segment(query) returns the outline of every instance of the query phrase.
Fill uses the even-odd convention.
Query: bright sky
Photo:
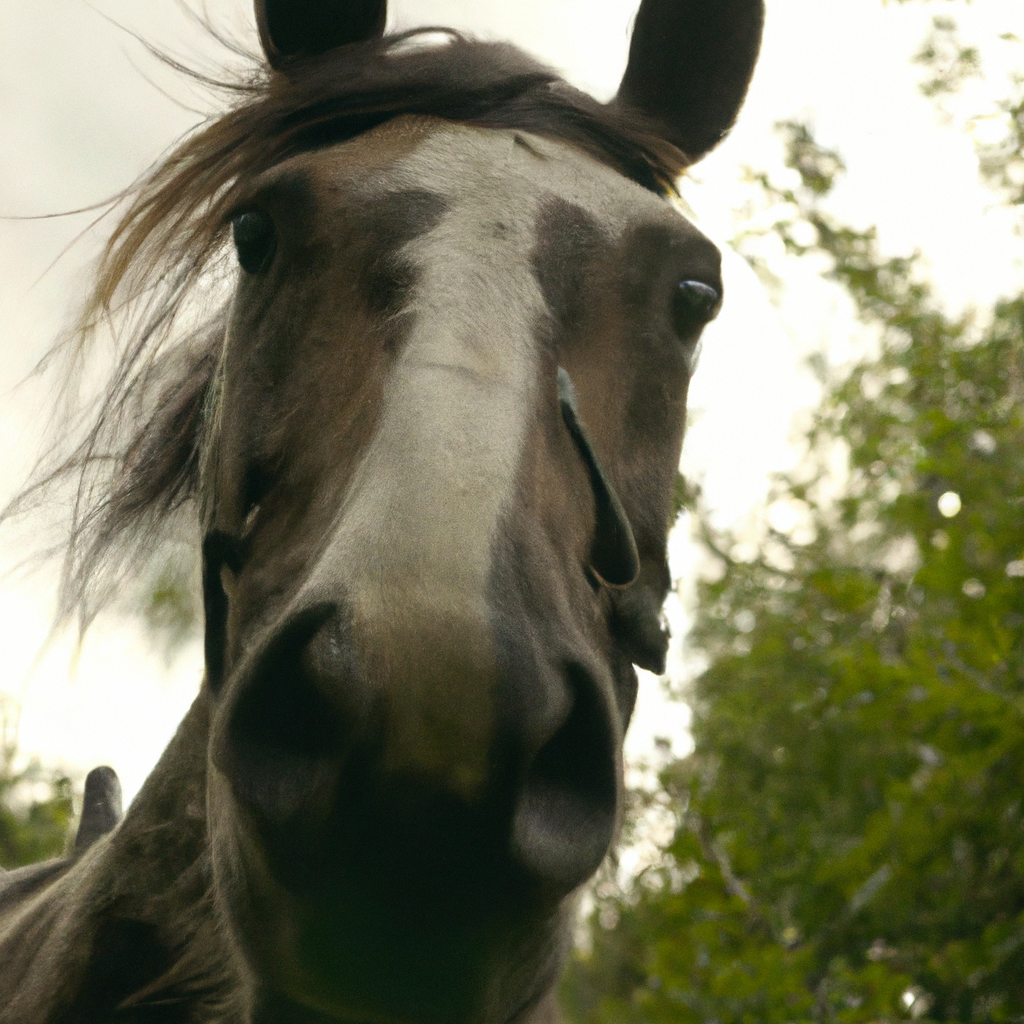
[[[1009,30],[1024,40],[1024,5],[1018,0],[883,3],[879,0],[771,0],[762,61],[738,128],[684,188],[706,231],[721,242],[734,232],[734,216],[750,195],[740,181],[742,165],[779,171],[781,148],[771,129],[779,119],[809,118],[823,143],[840,147],[850,172],[834,198],[836,211],[854,225],[879,224],[882,248],[893,253],[922,249],[940,290],[953,306],[985,303],[1022,285],[1021,245],[977,181],[972,145],[953,116],[948,124],[915,89],[920,70],[909,63],[936,13],[957,16],[967,37],[988,41]],[[115,21],[184,58],[217,57],[170,0],[33,0],[0,0],[0,215],[44,214],[91,204],[123,188],[197,119],[166,96],[195,101],[191,88],[170,76]],[[111,615],[96,623],[72,672],[72,644],[61,640],[36,664],[51,612],[52,574],[44,572],[0,583],[4,646],[0,688],[23,703],[20,738],[23,750],[81,773],[102,762],[119,770],[128,798],[136,792],[196,692],[202,668],[198,647],[190,648],[168,669],[131,619]],[[728,256],[726,310],[708,334],[690,403],[697,416],[683,457],[686,470],[704,481],[706,495],[722,522],[738,521],[762,500],[770,472],[793,463],[792,418],[815,401],[815,389],[801,362],[809,351],[824,348],[840,361],[856,348],[856,333],[837,294],[811,280],[796,281],[777,308],[742,260]],[[36,386],[7,391],[29,371],[81,296],[99,234],[86,238],[48,272],[50,265],[89,219],[79,218],[0,223],[0,498],[16,489],[41,441],[49,396]],[[573,82],[607,99],[622,73],[634,0],[403,0],[393,8],[395,25],[447,24],[518,43],[565,71]],[[669,735],[678,750],[686,749],[685,708],[663,702],[657,680],[647,678],[628,750],[642,758],[657,735]],[[1024,68],[1023,46],[1006,41],[984,51],[994,78],[988,93],[979,85],[966,99],[982,110],[1009,66]],[[207,0],[216,20],[252,33],[246,0]],[[693,573],[683,529],[674,549],[681,572]],[[5,541],[4,557],[18,558],[38,536]],[[676,607],[673,616],[682,627],[686,612]]]

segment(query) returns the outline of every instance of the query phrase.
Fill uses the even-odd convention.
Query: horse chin
[[[370,807],[355,807],[341,820],[310,828],[308,812],[274,825],[237,803],[229,780],[214,767],[209,781],[211,820],[218,823],[210,838],[218,893],[228,901],[221,908],[254,976],[269,979],[266,998],[292,1003],[340,1021],[401,1021],[410,1024],[484,1024],[515,1019],[518,1010],[543,996],[565,955],[565,924],[573,912],[573,898],[555,898],[553,886],[540,886],[533,873],[489,843],[467,853],[464,809],[422,780],[394,784],[405,793],[404,809],[385,786],[377,789],[390,800],[393,831],[406,833],[414,807],[416,818],[438,817],[461,836],[442,850],[438,827],[431,826],[422,843],[400,846],[395,835],[381,835],[382,822],[367,822]]]

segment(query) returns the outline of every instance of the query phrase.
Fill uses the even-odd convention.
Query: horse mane
[[[70,494],[71,514],[62,550],[57,625],[76,619],[83,631],[133,570],[150,558],[171,524],[197,497],[203,447],[212,408],[224,317],[225,245],[241,188],[247,180],[299,153],[351,138],[401,114],[421,114],[478,126],[523,130],[572,144],[649,189],[665,194],[688,163],[687,156],[660,139],[643,115],[616,104],[603,105],[511,45],[475,41],[451,30],[422,29],[351,45],[290,63],[280,72],[249,55],[249,71],[236,81],[220,81],[171,63],[194,78],[234,97],[228,112],[203,122],[163,160],[114,201],[126,206],[101,255],[93,287],[75,329],[43,359],[42,367],[58,355],[69,355],[66,387],[102,334],[114,338],[113,370],[85,412],[40,462],[27,485],[0,514],[0,523],[40,508],[57,489]],[[445,45],[428,45],[439,30],[448,38]]]

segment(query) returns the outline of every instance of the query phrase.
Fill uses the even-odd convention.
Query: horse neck
[[[119,1007],[174,997],[190,1002],[194,1010],[209,1002],[212,1017],[226,1021],[236,1019],[222,995],[241,988],[218,928],[212,900],[206,825],[205,774],[208,720],[206,697],[200,694],[119,827],[78,856],[0,881],[0,1024],[36,1024],[105,1019]],[[187,1015],[189,1020],[203,1020],[202,1012]]]

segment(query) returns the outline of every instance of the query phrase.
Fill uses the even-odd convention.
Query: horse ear
[[[696,162],[719,142],[731,128],[747,90],[760,48],[764,15],[764,0],[642,0],[634,25],[627,68],[614,103],[633,108],[652,118],[661,129],[661,136]]]
[[[105,766],[91,770],[85,780],[81,819],[75,842],[75,853],[82,853],[101,837],[114,829],[122,817],[122,791],[118,777],[112,768]]]
[[[255,5],[257,23],[264,52],[271,66],[278,69],[291,58],[319,54],[346,44],[368,40],[383,34],[387,11],[387,0],[256,0]]]

